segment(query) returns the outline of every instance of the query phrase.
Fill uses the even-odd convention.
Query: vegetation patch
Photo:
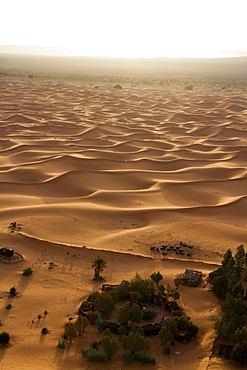
[[[90,361],[106,361],[107,359],[106,355],[102,352],[95,349],[91,347],[87,348],[82,349],[82,354],[87,357]]]
[[[221,266],[216,270],[209,274],[209,280],[212,290],[220,300],[222,313],[218,316],[211,317],[215,324],[215,328],[218,334],[218,338],[228,343],[228,347],[227,356],[243,365],[247,365],[247,307],[246,300],[247,266],[247,255],[242,244],[237,249],[234,257],[230,249],[228,249],[224,256]]]
[[[27,267],[29,268],[25,268],[23,271],[22,275],[27,276],[31,275],[33,272],[33,271],[31,267]]]

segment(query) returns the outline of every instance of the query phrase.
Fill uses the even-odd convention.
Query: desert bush
[[[43,329],[42,327],[41,333],[44,334],[48,334],[48,330],[45,326]]]
[[[0,332],[0,344],[4,345],[9,343],[10,339],[10,335],[6,332],[2,332],[1,334]]]
[[[104,335],[102,336],[108,336],[112,337],[112,333],[110,329],[108,328],[104,330],[102,334]]]
[[[27,267],[29,268],[24,269],[22,275],[27,276],[31,275],[33,272],[32,268],[31,267]]]
[[[60,348],[65,348],[66,344],[66,340],[64,338],[60,338],[59,337],[57,346]]]
[[[132,363],[134,361],[139,361],[143,363],[155,363],[156,361],[156,359],[154,355],[149,355],[141,353],[125,353],[121,355],[124,362]]]
[[[120,336],[121,337],[124,335],[128,335],[129,331],[126,327],[122,326],[121,325],[118,329],[118,333]]]
[[[36,317],[40,320],[42,317],[42,315],[40,314]]]
[[[9,293],[11,296],[15,296],[17,293],[16,288],[15,287],[11,287],[9,291]]]
[[[105,354],[100,351],[97,351],[96,349],[89,347],[90,348],[86,348],[82,349],[82,354],[87,357],[90,361],[105,361],[107,358]]]
[[[98,318],[97,320],[96,318],[95,325],[98,329],[98,330],[101,334],[102,330],[102,321],[103,323],[102,319]]]
[[[8,310],[12,308],[12,306],[13,305],[9,304],[6,306],[6,310],[7,308]]]

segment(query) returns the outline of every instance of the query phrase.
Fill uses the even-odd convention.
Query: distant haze
[[[13,0],[1,2],[0,45],[36,47],[40,49],[29,49],[28,53],[73,55],[99,57],[144,58],[167,57],[177,58],[200,57],[225,57],[246,55],[247,43],[246,0],[130,0],[41,0]],[[1,53],[5,52],[1,46]]]
[[[48,47],[26,46],[0,45],[0,53],[9,54],[33,55],[51,55],[56,56],[54,55],[61,56],[82,56],[82,55],[79,49],[70,48]],[[236,57],[247,56],[247,51],[207,51],[201,52],[188,52],[187,55],[184,55],[183,58],[227,58]],[[85,55],[88,56],[90,55]]]
[[[55,55],[33,55],[13,53],[2,53],[0,56],[0,67],[2,71],[6,71],[11,74],[21,72],[25,74],[31,72],[38,75],[74,75],[75,77],[84,76],[111,76],[134,77],[162,79],[176,78],[222,80],[230,80],[247,81],[247,57],[217,58],[139,58],[124,58],[67,56]]]

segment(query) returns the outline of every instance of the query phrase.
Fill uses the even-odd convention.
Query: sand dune
[[[109,262],[108,281],[115,283],[124,278],[133,276],[136,270],[147,276],[156,269],[165,270],[167,279],[172,282],[176,274],[186,267],[202,269],[205,275],[218,264],[227,248],[235,249],[239,244],[247,243],[247,194],[246,143],[247,94],[237,90],[205,91],[198,86],[196,91],[186,91],[181,88],[125,85],[122,90],[113,89],[113,85],[101,83],[98,89],[91,83],[35,79],[7,78],[1,78],[5,88],[1,98],[0,139],[0,235],[2,244],[13,246],[26,256],[25,265],[37,262],[37,277],[33,278],[32,287],[24,287],[21,279],[18,287],[22,292],[19,310],[25,317],[25,325],[38,310],[39,302],[46,302],[54,316],[47,324],[54,327],[54,333],[44,349],[50,362],[39,365],[39,357],[33,344],[38,341],[39,325],[34,332],[36,336],[33,343],[27,330],[23,347],[16,331],[13,347],[3,359],[5,369],[9,360],[14,370],[17,363],[12,352],[16,345],[19,350],[20,369],[28,368],[67,369],[68,357],[62,366],[62,357],[51,350],[64,325],[63,318],[56,327],[55,316],[75,313],[83,296],[96,288],[88,277],[91,260],[102,249],[109,259],[114,259],[115,264]],[[217,310],[217,301],[200,288],[205,308],[191,296],[192,292],[183,287],[184,301],[188,300],[187,311],[202,327],[201,335],[199,340],[201,348],[192,344],[186,357],[191,369],[205,369],[205,360],[210,352],[214,333],[208,326],[209,310]],[[182,240],[195,246],[192,256],[182,256],[178,261],[172,253],[164,262],[150,253],[150,246],[177,242]],[[4,265],[2,293],[21,278],[12,264],[10,270]],[[63,259],[70,247],[81,247],[87,245],[87,249],[75,249],[77,254],[83,255],[87,277],[79,277],[81,265],[79,257],[73,261]],[[53,277],[47,276],[41,263],[53,256],[63,269],[54,270]],[[13,220],[21,225],[20,235],[10,233],[8,226]],[[25,307],[31,294],[32,312],[25,313]],[[18,318],[14,313],[9,331],[14,330]],[[174,361],[175,369],[182,369],[184,361]],[[170,359],[158,359],[159,367],[164,360],[167,367],[171,365]],[[59,295],[67,297],[71,289],[72,297],[67,298],[67,307]],[[74,368],[78,368],[81,360],[73,358]],[[40,288],[40,301],[33,292]],[[40,258],[45,247],[50,251]],[[214,367],[220,369],[221,363],[217,362]],[[4,303],[0,303],[5,315]],[[74,275],[70,275],[69,264]],[[55,295],[54,286],[58,289]]]
[[[215,223],[215,231],[222,220],[227,225],[232,225],[231,206],[238,207],[238,227],[247,227],[244,221],[246,194],[246,131],[243,125],[246,119],[246,97],[237,91],[230,93],[223,90],[219,93],[187,92],[164,88],[126,87],[118,92],[109,85],[101,85],[99,90],[87,85],[37,80],[9,80],[1,102],[3,112],[1,123],[0,191],[4,206],[3,212],[8,214],[8,200],[11,208],[11,217],[0,219],[3,229],[13,219],[22,224],[25,233],[25,214],[33,211],[44,227],[40,229],[34,218],[27,231],[41,237],[46,238],[46,224],[47,204],[51,213],[53,205],[60,208],[65,221],[68,208],[77,206],[72,212],[77,218],[85,207],[85,213],[95,215],[97,209],[112,209],[112,214],[128,210],[128,215],[146,212],[150,213],[149,222],[152,223],[152,213],[159,213],[161,218],[166,220],[164,229],[172,227],[172,235],[176,240],[176,221],[169,215],[182,211],[190,221],[200,209],[205,209],[204,222]],[[62,229],[53,236],[52,241],[62,242],[66,238]],[[191,243],[197,243],[197,221],[193,220],[195,232],[189,238]],[[223,236],[214,240],[220,250],[226,241]],[[94,238],[87,237],[84,242],[97,249]],[[111,248],[118,250],[117,237]],[[235,247],[235,240],[227,240],[228,245]],[[160,237],[154,230],[153,241]],[[205,235],[206,248],[211,248]],[[94,224],[94,218],[87,223]],[[13,196],[16,202],[14,207]]]
[[[78,209],[91,208],[94,215],[96,206],[112,208],[112,214],[128,209],[130,213],[159,211],[161,216],[170,224],[169,215],[182,210],[190,220],[195,209],[201,209],[204,221],[220,223],[232,224],[231,214],[226,210],[234,204],[239,205],[239,226],[246,227],[244,220],[245,211],[242,207],[246,196],[246,131],[243,124],[246,118],[246,97],[236,91],[230,93],[223,90],[219,93],[187,92],[164,88],[127,87],[119,91],[102,84],[99,89],[77,83],[67,83],[37,80],[28,81],[24,79],[15,81],[8,79],[1,104],[3,112],[1,119],[1,158],[0,189],[7,212],[9,199],[14,217],[20,214],[20,203],[22,208],[22,216],[18,216],[17,222],[22,223],[25,231],[25,215],[32,207],[45,225],[46,204],[60,206],[64,216],[68,205],[75,204]],[[42,238],[50,239],[35,223],[35,218],[31,227],[35,235],[38,228]],[[62,229],[52,238],[58,242],[63,241],[64,233]],[[197,242],[196,222],[193,220],[195,230],[190,242]],[[3,218],[1,222],[3,228],[11,219]],[[93,239],[87,238],[86,242],[95,247]],[[225,240],[218,240],[217,245],[220,249]],[[172,222],[175,239],[176,222]],[[154,231],[153,241],[160,237]],[[112,248],[118,250],[117,239]],[[227,240],[234,247],[236,240]],[[12,200],[13,194],[16,198],[16,206]],[[212,210],[217,208],[217,218]],[[79,211],[73,210],[76,218]]]

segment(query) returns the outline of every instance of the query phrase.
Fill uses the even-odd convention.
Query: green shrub
[[[129,331],[126,327],[122,326],[121,325],[118,329],[118,333],[120,336],[121,337],[124,335],[128,335]]]
[[[90,361],[105,361],[107,358],[105,354],[100,351],[97,351],[96,349],[89,347],[90,348],[86,348],[82,349],[82,354],[87,357]]]
[[[143,312],[143,320],[152,320],[155,316],[155,312],[151,310],[146,310],[144,311]]]
[[[9,293],[11,296],[16,296],[17,292],[15,287],[11,287]]]
[[[102,334],[104,335],[102,336],[108,336],[112,337],[112,333],[110,329],[108,328],[104,330]]]
[[[97,320],[96,318],[95,325],[98,329],[98,330],[101,334],[102,330],[102,321],[103,323],[102,319],[98,318]]]
[[[156,359],[154,355],[150,355],[141,353],[136,353],[134,354],[135,356],[135,360],[139,361],[143,363],[155,363],[156,361]]]
[[[45,326],[43,329],[42,327],[41,333],[44,334],[48,334],[48,330]]]
[[[66,344],[66,340],[64,338],[60,338],[59,337],[57,346],[60,348],[65,348]]]
[[[32,268],[31,267],[27,267],[29,268],[24,269],[22,274],[25,276],[28,276],[32,274],[33,272]]]
[[[122,358],[124,362],[131,363],[134,361],[139,361],[143,363],[155,363],[156,361],[156,359],[154,355],[149,355],[142,353],[127,353],[129,352],[122,354]]]
[[[42,317],[42,315],[40,314],[36,317],[40,320]]]
[[[6,310],[7,308],[8,310],[12,308],[12,306],[13,305],[9,304],[6,306]]]
[[[134,354],[127,352],[122,354],[122,358],[125,363],[132,363],[134,360]]]
[[[10,335],[6,332],[2,332],[1,334],[0,332],[0,344],[4,345],[9,343],[10,339]]]
[[[91,341],[90,347],[94,349],[98,349],[99,343],[100,342],[94,341],[92,343]]]

